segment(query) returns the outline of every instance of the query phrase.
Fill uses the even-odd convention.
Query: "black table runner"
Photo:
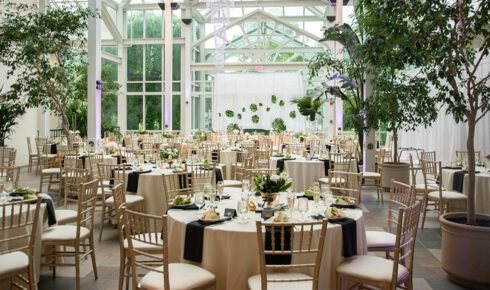
[[[149,173],[152,171],[150,170],[146,170],[148,171],[143,171],[141,172],[135,171],[128,174],[127,186],[126,191],[136,193],[138,188],[139,176],[140,174]]]
[[[356,221],[351,218],[344,218],[336,220],[329,219],[328,222],[336,224],[340,224],[342,228],[343,244],[343,256],[347,258],[352,256],[357,255],[357,232]]]
[[[281,254],[279,255],[265,255],[266,264],[271,265],[284,265],[291,264],[291,254]],[[292,227],[284,227],[284,250],[291,250],[291,233]],[[281,228],[275,226],[274,231],[274,244],[276,252],[281,250]],[[272,242],[271,227],[267,226],[265,234],[265,250],[272,250]]]
[[[220,219],[215,222],[203,223],[198,220],[188,223],[186,227],[185,241],[184,250],[184,259],[200,263],[202,262],[203,239],[204,237],[204,228],[211,225],[223,222],[230,219]]]

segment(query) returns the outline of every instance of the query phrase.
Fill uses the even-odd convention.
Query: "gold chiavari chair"
[[[350,158],[346,158],[343,153],[337,153],[329,152],[329,174],[327,177],[321,178],[318,180],[321,188],[323,185],[327,185],[330,183],[331,175],[330,177],[330,172],[334,170],[338,172],[349,172],[351,163],[351,159]],[[336,183],[347,182],[346,180],[335,180],[334,182]]]
[[[194,196],[194,175],[192,171],[190,172],[185,172],[169,174],[162,174],[163,185],[167,204],[169,203],[178,195]]]
[[[456,151],[456,157],[458,161],[462,162],[466,160],[468,160],[468,152],[466,151]],[[481,161],[480,157],[480,151],[475,151],[475,162],[479,162]]]
[[[214,288],[216,283],[215,275],[208,271],[197,266],[186,263],[169,263],[168,239],[167,226],[167,216],[157,216],[139,213],[127,209],[122,207],[125,235],[126,233],[128,247],[127,251],[131,266],[132,284],[134,289],[205,289]],[[136,247],[136,245],[146,245],[144,246],[155,248],[154,252],[149,253]],[[138,273],[144,275],[142,279],[138,282]],[[158,254],[154,253],[158,248]]]
[[[377,154],[376,158],[377,164],[376,168],[376,172],[363,172],[363,180],[366,181],[366,180],[370,180],[374,181],[374,184],[377,188],[377,197],[379,201],[380,199],[383,204],[384,202],[383,190],[382,185],[382,166],[384,158],[382,156],[384,153],[384,149]],[[363,186],[368,186],[365,182]]]
[[[112,189],[115,185],[120,184],[125,184],[126,178],[125,170],[125,166],[121,164],[111,164],[97,163],[98,173],[98,183],[97,202],[97,206],[101,206],[101,217],[100,221],[99,242],[102,238],[102,235],[105,221],[110,220],[112,213],[113,208],[106,202],[112,195]]]
[[[80,190],[81,184],[88,182],[88,170],[80,168],[72,168],[68,167],[64,169],[62,177],[63,184],[64,202],[64,208],[67,209],[67,202],[70,201],[74,202],[78,202],[78,197]]]
[[[245,173],[246,171],[245,179],[249,179],[251,184],[253,185],[253,179],[257,176],[270,175],[279,173],[279,169],[277,168],[273,169],[263,168],[255,168],[253,169],[246,169]]]
[[[424,198],[424,206],[422,223],[421,227],[423,228],[425,223],[425,219],[427,211],[431,211],[436,212],[439,216],[448,211],[449,205],[456,202],[466,204],[467,196],[461,193],[454,191],[443,190],[442,183],[443,183],[442,176],[442,169],[441,162],[433,161],[429,161],[422,159],[422,171],[424,178],[424,183],[426,187]]]
[[[271,150],[265,149],[259,149],[255,151],[255,167],[258,168],[269,168],[270,164],[270,159],[272,152]]]
[[[13,187],[14,189],[19,187],[19,183],[20,171],[21,167],[17,166],[18,167],[0,167],[0,172],[4,173],[3,174],[2,179],[6,182],[12,182]]]
[[[416,195],[420,195],[422,199],[423,199],[426,193],[426,187],[425,183],[421,183],[417,184],[416,179],[416,171],[414,166],[412,154],[410,152],[409,156],[410,170],[412,182],[412,184],[414,187],[415,193]],[[437,190],[438,185],[429,183],[427,186],[428,186],[429,190],[433,190],[431,189]]]
[[[54,162],[55,160],[51,154],[46,153],[42,153],[39,158],[40,172],[40,183],[39,190],[43,193],[43,184],[47,182],[48,184],[48,192],[59,192],[61,188],[54,188],[53,185],[60,185],[61,170],[59,166],[55,166]]]
[[[29,167],[28,172],[31,172],[32,170],[33,163],[36,162],[36,175],[39,169],[38,155],[37,152],[33,152],[32,147],[31,141],[30,137],[27,137],[28,154],[29,158],[28,165]]]
[[[76,225],[60,225],[51,227],[44,231],[42,237],[42,243],[47,249],[44,255],[46,263],[44,266],[51,267],[54,279],[56,276],[56,266],[74,266],[76,273],[76,289],[80,290],[80,261],[91,255],[93,271],[96,280],[98,277],[97,272],[93,234],[93,228],[97,194],[97,180],[82,184],[78,199],[78,212]],[[58,257],[73,257],[75,263],[71,264]],[[57,250],[61,248],[66,250],[64,251]],[[66,251],[71,248],[75,251]]]
[[[356,200],[356,204],[359,205],[361,198],[361,190],[363,175],[362,173],[343,172],[335,171],[330,171],[331,175],[329,182],[329,189],[334,196],[348,196]]]
[[[387,225],[387,231],[366,231],[366,238],[368,249],[368,251],[375,252],[385,252],[387,258],[389,258],[389,254],[395,250],[396,242],[396,235],[392,233],[392,228],[398,226],[398,208],[404,208],[414,205],[416,198],[414,187],[409,185],[392,180],[391,182],[389,207]]]
[[[421,152],[421,159],[424,160],[430,161],[434,161],[438,160],[436,158],[436,152],[434,151],[428,152],[430,151],[423,151],[425,152]]]
[[[419,201],[412,206],[404,208],[400,208],[398,216],[398,226],[396,235],[394,255],[393,260],[383,258],[371,255],[360,255],[349,258],[338,266],[336,270],[337,274],[337,289],[341,289],[342,281],[346,280],[383,289],[394,289],[398,288],[409,289],[413,289],[413,262],[416,238],[420,214],[422,207],[422,201]]]
[[[185,163],[185,172],[193,172],[193,179],[194,183],[193,186],[195,191],[202,191],[205,184],[209,184],[214,185],[216,184],[216,180],[215,173],[216,164],[212,163],[197,163],[189,164]]]
[[[1,270],[0,277],[0,281],[10,280],[11,288],[16,287],[20,289],[25,289],[24,284],[29,289],[33,290],[37,289],[36,280],[34,273],[34,252],[40,212],[41,197],[38,197],[35,203],[31,200],[25,200],[16,202],[0,204],[0,234],[0,266]]]
[[[255,290],[262,289],[318,289],[319,275],[327,226],[327,219],[321,221],[292,223],[286,222],[280,223],[256,221],[259,260],[260,262],[260,274],[252,276],[248,280],[249,289]],[[291,262],[288,264],[267,264],[267,257],[276,257],[280,255],[291,255]],[[320,235],[319,239],[314,237],[314,230],[320,230]],[[270,242],[263,237],[270,235]],[[310,270],[309,276],[303,272]],[[303,258],[305,262],[295,262],[301,260]]]
[[[88,168],[91,180],[98,180],[99,176],[97,164],[99,163],[103,164],[104,162],[104,157],[103,153],[94,153],[87,158],[85,167]]]

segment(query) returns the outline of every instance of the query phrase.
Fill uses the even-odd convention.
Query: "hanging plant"
[[[263,104],[261,103],[259,103],[259,106],[263,106]]]
[[[292,119],[295,119],[296,117],[296,111],[292,111],[289,113],[289,117]]]
[[[237,116],[240,121],[242,118],[242,114],[238,113]]]
[[[275,118],[272,123],[272,127],[274,132],[276,133],[280,133],[286,130],[286,126],[283,120],[284,119],[279,118]]]
[[[250,105],[250,109],[252,112],[256,112],[258,109],[257,105],[256,104],[252,104]]]
[[[308,95],[302,98],[292,100],[291,102],[297,105],[299,111],[301,115],[308,117],[310,121],[315,121],[317,115],[321,117],[323,117],[321,113],[321,108],[323,104],[327,101],[326,99],[320,100],[316,98],[315,99],[310,95]]]
[[[222,114],[220,113],[217,115],[220,117],[222,117]]]
[[[225,112],[226,116],[230,118],[234,117],[234,112],[231,110],[226,110]]]
[[[229,132],[233,131],[234,130],[240,130],[240,126],[239,128],[238,124],[234,123],[231,123],[228,125],[226,130]]]
[[[245,112],[246,110],[246,108],[244,107],[242,107],[242,112]]]
[[[271,98],[272,103],[275,104],[277,100],[277,97],[274,95],[272,95]]]
[[[251,118],[252,122],[256,124],[258,123],[260,119],[258,115],[253,115]]]
[[[268,113],[270,111],[270,107],[267,107],[266,110]]]
[[[284,106],[285,104],[286,103],[282,100],[280,100],[279,105],[280,106]]]

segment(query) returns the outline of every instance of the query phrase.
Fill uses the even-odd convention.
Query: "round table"
[[[232,170],[233,166],[233,165],[236,161],[237,151],[235,150],[225,149],[227,150],[221,150],[220,153],[220,164],[223,164],[225,167],[224,174],[224,179],[232,179],[234,178]]]
[[[487,168],[481,167],[476,167],[476,171],[481,172],[475,174],[475,209],[476,213],[490,214],[490,173]],[[446,169],[442,168],[442,183],[443,187],[447,190],[453,190],[453,180],[455,172],[463,170],[461,169]],[[465,174],[463,181],[463,194],[468,195],[469,179],[469,175]]]
[[[309,160],[305,158],[298,156],[292,156],[295,160],[284,160],[284,169],[293,180],[293,191],[298,192],[304,191],[306,188],[311,187],[313,183],[326,176],[325,171],[324,162],[320,160],[316,159]],[[270,157],[270,168],[272,169],[277,168],[277,160],[284,158],[285,157]],[[351,159],[350,172],[354,172],[357,173],[357,159]]]
[[[248,278],[260,272],[255,220],[260,219],[260,215],[255,213],[249,213],[250,219],[247,224],[239,224],[237,220],[230,221],[206,227],[204,231],[203,243],[202,262],[198,265],[210,271],[216,275],[217,283],[217,289],[248,289]],[[328,223],[322,261],[320,271],[319,289],[334,289],[336,285],[336,268],[343,260],[342,231],[340,225]],[[179,262],[194,263],[183,259],[186,228],[187,223],[198,219],[197,211],[169,210],[168,215],[169,257],[170,262]],[[366,236],[363,215],[361,210],[346,210],[347,215],[356,220],[357,232],[357,251],[359,255],[367,254]],[[225,208],[236,208],[237,201],[240,197],[240,189],[232,188],[226,188],[225,194],[230,193],[232,197],[219,203],[218,210],[222,216]]]

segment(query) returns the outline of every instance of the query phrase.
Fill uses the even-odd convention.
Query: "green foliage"
[[[263,106],[263,104],[261,103],[259,103],[259,106]]]
[[[234,117],[234,112],[231,110],[226,110],[225,113],[226,116],[230,118]]]
[[[270,107],[267,107],[266,110],[266,112],[269,112],[270,111]]]
[[[24,114],[26,110],[24,105],[14,100],[7,100],[5,95],[0,95],[0,146],[4,146],[6,141],[13,132],[13,127],[19,124],[18,123],[17,119]]]
[[[274,95],[272,95],[271,97],[271,101],[274,105],[276,103],[277,99],[278,98]]]
[[[296,111],[292,111],[289,113],[289,117],[292,119],[295,119],[296,117]]]
[[[242,118],[242,114],[240,113],[238,113],[237,116],[240,121]]]
[[[292,100],[291,102],[297,105],[299,111],[301,115],[308,117],[310,121],[315,121],[317,115],[323,117],[320,111],[322,106],[326,101],[325,99],[321,100],[317,98],[315,99],[310,95],[306,95],[305,97]]]
[[[256,124],[258,123],[260,119],[258,115],[253,115],[251,118],[252,122]]]
[[[242,112],[245,112],[246,110],[246,108],[244,107],[242,107]]]
[[[284,119],[279,118],[275,118],[272,123],[272,128],[275,133],[280,133],[286,131],[286,126],[283,120]]]
[[[207,133],[208,132],[199,130],[195,132],[193,136],[193,139],[203,140],[203,141],[207,139]]]
[[[257,105],[256,104],[252,104],[250,105],[250,109],[252,112],[256,112],[258,109]]]
[[[285,191],[292,186],[292,183],[287,181],[287,176],[282,175],[276,176],[278,175],[259,175],[254,178],[254,182],[255,188],[253,189],[257,192],[266,193],[276,193],[280,192]],[[275,176],[271,179],[271,178],[272,176]]]
[[[280,100],[279,102],[279,106],[281,106],[281,107],[285,105],[285,104],[284,100]]]
[[[229,132],[233,131],[234,130],[240,130],[240,126],[239,128],[238,124],[234,123],[231,123],[228,125],[226,130]]]
[[[75,97],[74,92],[76,88],[73,81],[77,76],[81,65],[78,60],[86,53],[86,40],[85,35],[89,18],[96,15],[91,10],[75,5],[59,8],[50,7],[45,13],[39,12],[36,5],[8,3],[2,0],[3,7],[0,11],[0,36],[0,62],[8,68],[6,77],[15,79],[6,95],[8,99],[26,99],[24,105],[28,107],[48,107],[55,113],[59,114],[62,119],[63,128],[68,140],[68,145],[71,146],[71,135],[69,131],[69,121],[66,115],[66,109],[70,101]],[[56,62],[50,62],[52,58]]]
[[[218,113],[218,117],[222,117],[222,114],[220,113]]]

